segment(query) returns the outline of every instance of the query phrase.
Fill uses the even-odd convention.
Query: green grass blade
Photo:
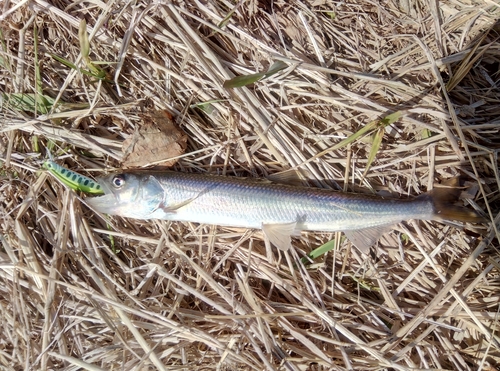
[[[265,78],[267,78],[288,67],[288,66],[285,62],[281,61],[278,61],[274,63],[265,74]]]
[[[376,155],[380,148],[385,130],[385,128],[398,120],[402,115],[402,111],[398,111],[384,117],[377,126],[379,127],[377,131],[374,136],[366,167],[361,179],[362,182],[368,172],[373,161]]]
[[[94,64],[90,58],[90,43],[88,37],[86,22],[83,18],[80,23],[78,35],[79,37],[79,41],[81,50],[82,58],[86,66],[92,75],[100,80],[104,80],[106,77],[106,72],[102,69]]]
[[[111,249],[116,256],[118,254],[122,251],[116,247],[116,245],[114,237],[112,234],[109,234],[108,236],[110,240]],[[106,220],[106,225],[108,230],[112,231],[112,225],[107,221]],[[108,216],[107,216],[108,218],[110,217]]]
[[[7,94],[3,93],[2,96],[2,106],[10,108],[17,111],[26,112],[31,112],[33,113],[46,111],[50,110],[54,102],[54,101],[51,97],[32,93],[25,94],[23,93],[15,93]]]
[[[378,123],[378,121],[373,121],[364,127],[340,142],[328,149],[323,151],[313,157],[317,158],[322,156],[331,151],[333,151],[346,146],[351,143],[352,143],[362,136],[371,131],[375,129]]]
[[[222,29],[223,28],[228,24],[234,13],[238,8],[241,4],[241,2],[238,4],[232,9],[229,12],[224,18],[217,26],[217,27]]]
[[[223,87],[228,89],[231,88],[241,87],[257,82],[263,78],[267,78],[286,68],[288,65],[281,61],[277,61],[271,66],[267,72],[255,73],[256,74],[244,75],[238,76],[224,82]]]
[[[336,240],[334,239],[322,245],[311,252],[305,257],[301,259],[301,262],[306,265],[310,264],[310,260],[309,259],[313,260],[330,251],[334,249],[336,244]]]
[[[231,88],[242,87],[248,85],[249,85],[258,81],[265,76],[265,73],[257,73],[255,74],[238,76],[224,82],[223,87],[227,89]]]
[[[85,19],[82,19],[80,23],[79,28],[78,34],[81,52],[83,60],[87,63],[91,60],[89,58],[90,50],[90,46],[87,32],[86,23]]]
[[[333,146],[315,155],[307,160],[306,162],[310,162],[325,155],[330,152],[346,146],[352,143],[361,137],[370,132],[377,129],[379,127],[384,128],[389,125],[395,122],[403,115],[403,111],[398,111],[383,117],[385,118],[375,120],[371,122],[364,127],[340,142]]]
[[[383,137],[385,131],[385,127],[380,127],[374,136],[373,141],[369,155],[367,160],[367,164],[364,173],[363,173],[361,181],[364,179],[380,147]]]
[[[16,111],[36,113],[44,110],[50,111],[55,103],[54,99],[49,96],[31,93],[12,93],[8,94],[4,93],[0,97],[0,108],[9,108]],[[76,109],[84,109],[89,107],[89,103],[70,103],[59,101],[56,111],[59,112]]]
[[[226,101],[222,99],[219,99],[215,100],[211,100],[203,102],[200,102],[190,105],[190,108],[196,108],[200,109],[206,113],[208,114],[212,114],[215,110],[213,103],[218,103],[224,101]]]
[[[51,57],[62,64],[71,69],[78,70],[80,69],[73,63],[61,57],[51,53],[48,53]]]
[[[47,53],[48,55],[57,61],[69,68],[72,69],[76,70],[83,74],[103,80],[107,82],[112,82],[105,79],[106,75],[105,71],[97,67],[96,67],[93,62],[92,65],[96,71],[97,72],[93,72],[89,70],[83,69],[78,67],[73,63],[61,57],[51,53]],[[101,63],[105,63],[107,62],[103,62]]]
[[[38,57],[38,30],[35,24],[33,28],[34,36],[34,56],[35,62],[34,66],[35,72],[35,82],[36,92],[40,94],[43,94],[42,82],[40,69]]]
[[[35,80],[35,96],[34,94],[35,101],[33,107],[35,113],[39,112],[43,114],[47,114],[53,106],[54,101],[49,102],[43,94],[43,90],[41,74],[39,61],[38,56],[38,30],[35,24],[33,29],[34,35],[34,58]]]
[[[434,135],[433,132],[426,128],[422,130],[421,137],[422,139],[426,139],[429,138]]]
[[[385,127],[394,123],[400,119],[403,114],[403,111],[397,111],[393,113],[388,115],[382,119],[381,118],[379,126],[381,127]]]

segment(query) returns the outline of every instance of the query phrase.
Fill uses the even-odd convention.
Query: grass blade
[[[84,60],[86,64],[90,63],[90,57],[89,59],[90,50],[90,46],[86,27],[86,23],[85,19],[82,19],[80,23],[79,30],[78,34],[81,52],[82,57]]]
[[[38,112],[48,112],[52,107],[54,101],[51,97],[34,93],[15,93],[7,94],[3,93],[2,96],[2,106],[8,107],[16,111],[37,113]]]
[[[488,35],[488,33],[485,33],[482,38],[477,41],[475,45],[460,64],[460,65],[446,85],[446,88],[448,92],[454,89],[470,71],[474,65],[484,54],[491,46],[497,42],[498,38],[497,38],[492,42],[485,47],[474,57],[474,54],[485,39]]]
[[[307,256],[301,259],[301,262],[306,265],[310,264],[310,259],[314,260],[315,259],[334,249],[336,244],[336,240],[334,239],[330,241],[329,241],[310,252]]]
[[[352,143],[364,135],[379,127],[384,128],[389,125],[395,122],[403,115],[403,111],[397,111],[379,120],[372,121],[364,127],[345,139],[333,146],[317,154],[306,161],[309,162],[321,157],[330,152],[341,148],[346,146],[351,143]]]
[[[267,72],[255,73],[256,74],[244,75],[238,76],[224,82],[223,87],[228,89],[231,88],[241,87],[257,82],[263,78],[267,78],[286,68],[288,66],[285,62],[277,61],[271,66]]]
[[[369,155],[367,159],[367,164],[364,172],[361,178],[360,182],[362,182],[366,175],[380,147],[385,130],[385,127],[380,127],[374,136],[373,141]]]

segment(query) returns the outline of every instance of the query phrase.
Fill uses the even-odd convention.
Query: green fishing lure
[[[44,168],[48,170],[58,179],[66,185],[75,190],[81,191],[86,193],[95,194],[104,194],[104,192],[99,184],[93,180],[68,169],[67,169],[51,160],[47,160],[43,165]]]

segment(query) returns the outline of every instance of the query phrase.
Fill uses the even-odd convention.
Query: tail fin
[[[487,220],[474,211],[460,206],[453,205],[458,199],[462,190],[460,186],[460,181],[459,176],[448,180],[433,189],[430,194],[433,200],[435,217],[439,220],[455,220],[463,222],[482,223]]]

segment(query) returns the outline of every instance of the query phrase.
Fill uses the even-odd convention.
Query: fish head
[[[104,192],[103,196],[88,198],[86,200],[87,204],[96,211],[111,215],[116,215],[140,219],[150,219],[153,212],[159,208],[163,201],[164,190],[162,186],[154,176],[149,176],[145,174],[125,173],[116,173],[97,179]]]

